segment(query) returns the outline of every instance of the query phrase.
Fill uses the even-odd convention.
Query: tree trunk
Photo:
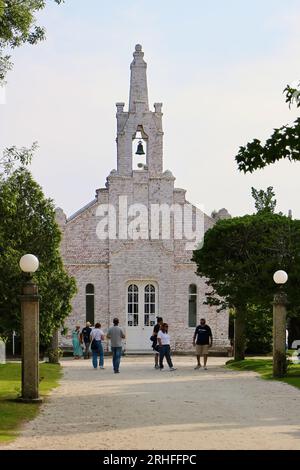
[[[235,326],[234,331],[234,361],[240,361],[245,359],[245,354],[246,338],[245,334],[246,320],[246,310],[245,306],[240,306],[235,308],[236,312]]]
[[[58,330],[55,330],[52,337],[51,344],[48,350],[49,362],[50,363],[54,364],[58,364],[59,362],[59,356],[58,337]]]

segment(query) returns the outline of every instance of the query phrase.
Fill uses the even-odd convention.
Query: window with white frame
[[[144,293],[144,326],[153,326],[155,325],[156,303],[156,293],[155,286],[151,284],[149,284],[145,286]]]
[[[139,310],[139,295],[138,286],[134,284],[132,284],[128,286],[128,299],[127,303],[128,317],[128,326],[138,326],[139,320],[139,314],[138,316]]]

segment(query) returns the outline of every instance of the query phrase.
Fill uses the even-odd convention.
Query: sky
[[[47,40],[35,46],[25,46],[13,52],[14,69],[8,75],[5,104],[0,104],[0,150],[13,145],[28,146],[37,140],[39,149],[31,166],[32,173],[45,192],[69,216],[93,199],[97,188],[104,187],[107,176],[116,165],[116,102],[123,101],[128,105],[130,66],[135,44],[142,44],[148,66],[149,103],[151,108],[154,102],[163,102],[164,148],[164,169],[170,169],[176,178],[175,186],[187,189],[187,199],[194,204],[203,205],[206,213],[225,207],[234,216],[255,212],[250,188],[263,189],[273,185],[276,195],[277,209],[285,213],[292,209],[294,217],[300,218],[298,191],[300,179],[300,164],[283,161],[247,176],[239,172],[235,160],[239,147],[256,138],[264,140],[270,136],[274,128],[293,122],[299,114],[296,109],[289,110],[282,92],[286,85],[300,81],[300,0],[212,0],[208,1],[198,0],[115,0],[111,2],[99,0],[67,0],[60,6],[49,0],[46,9],[38,15],[38,21],[47,29]]]

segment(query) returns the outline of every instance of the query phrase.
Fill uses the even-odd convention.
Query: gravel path
[[[95,450],[134,449],[158,450],[163,449],[182,450],[195,449],[300,449],[300,391],[284,383],[261,380],[255,373],[230,371],[222,368],[225,358],[209,358],[209,371],[193,370],[195,358],[187,357],[173,357],[178,370],[174,372],[162,372],[153,369],[151,356],[122,358],[120,374],[112,374],[110,357],[106,359],[106,370],[93,370],[89,361],[63,360],[64,374],[60,387],[53,391],[50,398],[42,405],[41,412],[37,418],[24,426],[19,438],[13,443],[0,448],[5,449],[91,449]]]

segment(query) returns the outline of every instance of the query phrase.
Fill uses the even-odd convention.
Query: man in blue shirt
[[[197,326],[193,337],[193,344],[196,348],[197,365],[194,370],[201,369],[201,364],[200,359],[203,354],[204,360],[204,370],[208,370],[207,369],[208,348],[213,346],[213,339],[211,329],[207,324],[206,326],[206,321],[203,317],[200,321],[200,325]]]

